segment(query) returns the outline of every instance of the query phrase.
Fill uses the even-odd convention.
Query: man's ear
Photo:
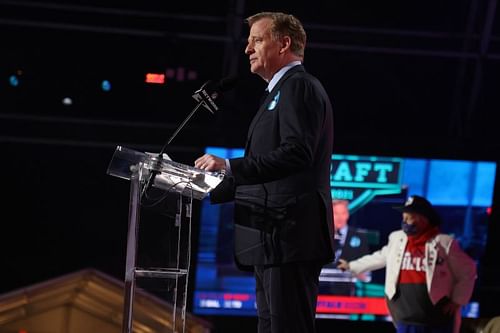
[[[291,45],[291,40],[290,36],[285,36],[281,39],[281,43],[280,54],[284,53],[288,50],[290,49]]]

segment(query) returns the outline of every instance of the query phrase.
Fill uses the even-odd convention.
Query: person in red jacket
[[[408,198],[404,206],[399,208],[403,214],[402,229],[390,234],[388,243],[380,250],[350,262],[341,259],[337,268],[350,271],[356,274],[386,267],[385,290],[388,306],[398,333],[459,333],[461,313],[460,307],[469,301],[473,291],[476,275],[476,266],[474,260],[467,255],[453,238],[440,232],[439,227],[442,219],[427,199],[415,195]]]

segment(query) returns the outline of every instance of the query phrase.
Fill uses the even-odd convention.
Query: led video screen
[[[347,225],[358,232],[359,237],[350,240],[350,245],[358,249],[357,256],[380,249],[386,243],[389,233],[401,227],[401,213],[393,208],[403,204],[408,195],[422,195],[433,203],[443,219],[441,231],[453,235],[468,254],[474,258],[479,265],[486,243],[488,217],[491,211],[497,163],[489,161],[451,160],[420,158],[346,155],[333,155],[331,173],[332,198],[349,201],[350,218]],[[199,242],[197,252],[193,306],[193,313],[207,315],[223,315],[252,316],[256,315],[253,273],[239,271],[233,261],[233,204],[211,205],[206,198],[201,205]],[[384,269],[358,276],[336,269],[334,265],[325,265],[320,276],[320,292],[317,304],[317,317],[353,320],[390,320],[383,293]],[[205,152],[229,158],[243,156],[243,149],[208,147]],[[465,317],[479,317],[480,304],[474,299],[462,310]]]

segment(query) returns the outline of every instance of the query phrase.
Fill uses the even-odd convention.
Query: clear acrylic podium
[[[171,332],[185,332],[186,326],[186,310],[191,244],[191,224],[193,199],[201,200],[222,181],[224,174],[206,171],[172,161],[165,154],[161,158],[154,154],[141,152],[118,146],[115,151],[107,171],[108,175],[130,180],[130,192],[125,277],[124,308],[122,333],[133,333],[133,305],[137,278],[158,279],[168,279],[173,288],[167,296],[172,306],[172,313],[166,315],[165,320],[171,328]],[[139,235],[139,228],[141,200],[150,188],[177,196],[174,221],[165,221],[173,224],[172,229],[176,235],[170,238],[175,240],[175,244],[170,244],[174,249],[175,255],[166,267],[141,268],[136,266]]]

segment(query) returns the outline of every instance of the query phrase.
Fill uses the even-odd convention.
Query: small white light
[[[63,97],[62,103],[63,105],[67,105],[68,106],[73,104],[73,102],[71,98],[69,97],[65,97],[64,99]]]

